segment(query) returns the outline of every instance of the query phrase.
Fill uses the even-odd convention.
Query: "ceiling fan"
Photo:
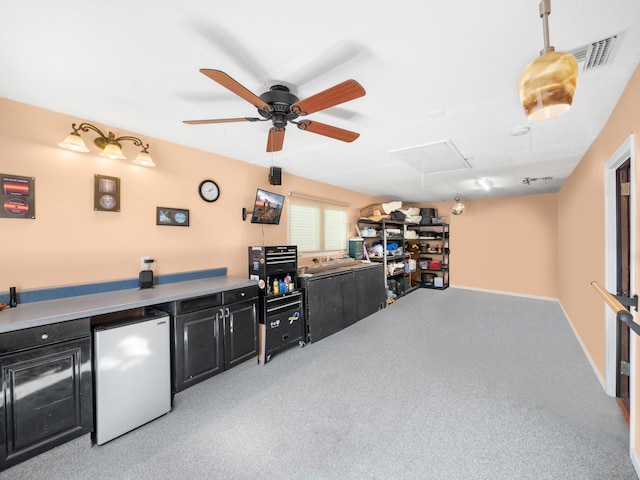
[[[354,99],[365,95],[365,90],[357,81],[350,79],[305,99],[301,100],[289,91],[289,88],[283,85],[273,85],[269,91],[257,96],[224,72],[212,69],[199,69],[203,74],[210,78],[256,107],[261,117],[247,117],[201,120],[186,120],[185,124],[210,124],[217,123],[271,121],[273,126],[269,130],[266,152],[282,151],[286,125],[293,122],[300,129],[346,142],[351,142],[360,137],[358,133],[310,120],[296,120],[299,116],[304,116]]]

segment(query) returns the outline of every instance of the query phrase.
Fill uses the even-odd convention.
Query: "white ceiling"
[[[100,4],[67,0],[0,1],[0,96],[107,125],[161,139],[264,166],[280,166],[285,172],[385,198],[421,202],[505,196],[557,191],[601,130],[640,59],[640,0],[552,0],[549,38],[556,50],[571,51],[613,35],[620,35],[610,64],[580,73],[573,108],[563,116],[543,122],[529,123],[520,107],[517,89],[519,74],[544,46],[538,0],[449,1],[401,0],[394,2],[375,0],[274,1],[254,0],[114,0]],[[265,151],[270,122],[186,125],[181,120],[256,116],[256,108],[198,72],[200,68],[221,69],[258,96],[274,84],[285,84],[302,100],[352,77],[366,89],[366,96],[305,117],[362,134],[354,143],[346,143],[288,126],[283,151],[271,154]],[[447,140],[462,157],[460,170],[430,174],[429,164],[412,148]],[[489,193],[481,189],[476,180],[488,176],[495,187]],[[513,128],[530,126],[530,133],[516,137],[508,135]],[[161,169],[163,153],[150,144],[150,152]],[[521,182],[524,178],[554,177],[552,181]]]

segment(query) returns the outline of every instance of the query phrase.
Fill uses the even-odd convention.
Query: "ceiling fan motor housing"
[[[259,95],[262,100],[273,108],[272,112],[262,109],[258,110],[260,115],[267,119],[271,119],[275,128],[284,128],[289,121],[296,119],[299,115],[291,110],[290,106],[300,101],[299,98],[292,94],[286,86],[280,85],[273,85],[269,91]]]

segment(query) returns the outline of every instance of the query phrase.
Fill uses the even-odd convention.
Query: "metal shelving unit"
[[[413,281],[424,288],[440,289],[442,290],[448,288],[450,283],[449,259],[450,255],[449,241],[450,235],[449,224],[441,223],[442,224],[420,225],[408,225],[407,228],[417,232],[419,238],[406,240],[411,245],[417,245],[417,268],[413,275]]]
[[[380,242],[383,248],[383,253],[381,257],[369,256],[371,261],[382,263],[385,277],[385,284],[387,288],[392,290],[398,297],[406,294],[418,287],[412,283],[411,273],[408,267],[411,255],[404,249],[405,243],[404,233],[406,227],[403,221],[385,220],[375,221],[361,218],[358,222],[358,228],[366,246],[365,248],[370,248],[373,243]],[[393,242],[397,242],[399,246],[402,250],[402,254],[388,254],[388,245]],[[390,269],[391,262],[402,261],[404,265],[403,269],[398,269],[391,272]],[[368,236],[363,233],[373,228],[377,233],[375,236]],[[397,236],[388,234],[388,229],[401,230]],[[400,286],[393,289],[394,281],[396,286],[400,283]]]

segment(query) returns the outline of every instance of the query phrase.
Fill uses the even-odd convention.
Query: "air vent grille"
[[[581,70],[584,71],[607,65],[612,60],[619,35],[614,35],[607,38],[593,42],[583,47],[569,52],[575,57]]]

